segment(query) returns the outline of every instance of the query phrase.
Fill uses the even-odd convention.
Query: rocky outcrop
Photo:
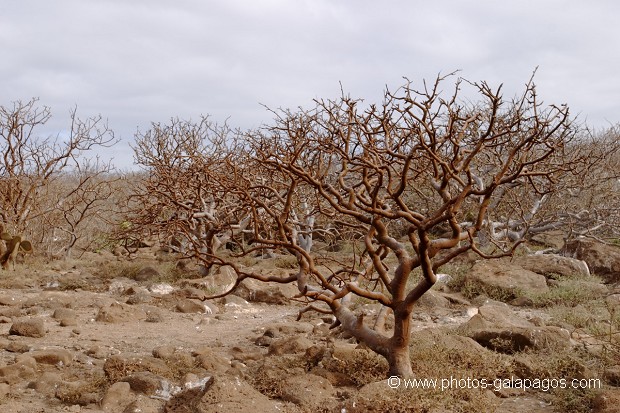
[[[473,339],[483,346],[498,352],[513,353],[529,349],[555,349],[566,348],[570,346],[570,335],[567,330],[553,326],[539,326],[520,318],[507,307],[491,305],[486,305],[478,308],[478,313],[461,327],[463,334]]]
[[[537,254],[517,257],[513,258],[513,263],[529,271],[544,275],[557,274],[568,277],[573,276],[589,276],[590,272],[588,266],[584,261],[577,259],[554,254]]]
[[[620,282],[620,247],[605,244],[586,239],[576,239],[567,242],[562,251],[563,255],[585,261],[590,269],[591,272],[604,278],[607,282],[612,283]]]
[[[491,260],[481,261],[475,264],[465,278],[465,282],[477,289],[480,293],[485,294],[493,298],[508,300],[515,298],[523,293],[541,293],[548,290],[545,276],[532,271],[527,270],[518,265],[512,263],[508,260],[502,259],[500,260]]]

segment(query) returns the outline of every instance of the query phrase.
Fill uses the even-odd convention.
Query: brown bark
[[[398,308],[394,310],[395,323],[393,335],[389,343],[389,351],[386,356],[389,366],[388,376],[411,377],[413,374],[409,350],[410,338],[410,333],[411,312],[406,310],[402,304]]]
[[[389,365],[388,377],[395,376],[406,378],[413,376],[413,372],[410,355],[409,346],[409,338],[406,339],[406,344],[398,345],[391,348],[386,358]]]

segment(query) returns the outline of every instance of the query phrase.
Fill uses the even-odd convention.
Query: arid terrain
[[[539,263],[535,264],[546,276],[524,269],[532,264],[525,255],[502,261],[479,262],[463,260],[449,268],[452,273],[422,298],[414,315],[414,329],[411,350],[416,378],[438,379],[437,389],[390,388],[385,360],[345,336],[338,328],[330,329],[332,316],[308,313],[295,321],[303,304],[294,301],[295,287],[251,283],[226,298],[204,301],[205,295],[219,291],[231,282],[233,276],[223,271],[203,277],[189,267],[182,270],[152,249],[142,249],[132,256],[88,253],[75,260],[44,262],[34,256],[0,275],[0,404],[1,412],[166,412],[303,411],[348,412],[418,411],[441,412],[464,411],[531,412],[580,411],[616,412],[619,404],[618,312],[620,287],[594,276],[561,277]],[[245,259],[244,264],[281,274],[294,270],[289,256]],[[360,299],[356,311],[370,322],[379,308]],[[479,271],[494,272],[496,284],[475,284]],[[481,385],[482,380],[512,379],[513,388]],[[559,388],[563,378],[569,385],[574,378],[593,389]],[[540,380],[525,391],[514,379]],[[512,286],[498,284],[506,273],[511,279]]]

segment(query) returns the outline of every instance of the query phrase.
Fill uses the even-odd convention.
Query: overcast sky
[[[50,106],[54,116],[41,133],[58,133],[67,128],[69,111],[76,105],[80,118],[101,114],[123,142],[105,156],[113,156],[116,165],[126,169],[133,161],[129,146],[137,129],[148,131],[151,122],[169,122],[170,118],[196,119],[203,113],[214,120],[245,129],[271,122],[272,116],[262,105],[274,108],[311,107],[313,98],[337,98],[340,94],[340,82],[346,93],[370,102],[380,101],[385,86],[394,89],[403,84],[403,76],[416,83],[459,69],[461,76],[473,81],[485,80],[494,85],[504,84],[507,95],[521,90],[535,68],[539,96],[547,103],[567,103],[578,118],[599,129],[620,122],[620,3],[616,0],[393,0],[174,0],[0,0],[0,105],[9,106],[14,101],[40,97],[40,104]]]

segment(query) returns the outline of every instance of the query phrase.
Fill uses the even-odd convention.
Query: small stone
[[[190,299],[182,299],[177,303],[176,308],[178,312],[185,313],[210,313],[210,307],[208,311],[206,306],[203,304]]]
[[[64,318],[60,321],[59,325],[62,327],[77,326],[77,319],[75,318]]]
[[[192,373],[186,373],[183,378],[181,382],[186,387],[190,387],[191,384],[198,381],[200,379],[199,378],[196,374]]]
[[[152,354],[155,358],[157,358],[165,360],[170,359],[174,356],[175,350],[173,346],[160,346],[153,349]]]
[[[243,369],[247,368],[247,365],[244,363],[238,360],[234,360],[232,361],[231,362],[231,367],[237,369]]]
[[[312,334],[318,336],[325,336],[329,334],[331,330],[330,329],[330,324],[324,323],[323,323],[316,325],[313,329]]]
[[[123,412],[125,408],[133,402],[133,397],[131,391],[130,384],[126,382],[116,382],[107,390],[101,402],[101,407],[104,412],[111,413]]]
[[[15,358],[15,364],[25,364],[30,366],[34,368],[36,368],[37,364],[35,359],[30,355],[32,353],[24,353],[17,355]]]
[[[222,300],[225,305],[232,304],[240,306],[247,307],[251,306],[249,302],[244,299],[243,298],[233,294],[224,297]]]
[[[246,363],[252,361],[256,361],[264,359],[264,353],[260,351],[256,350],[250,350],[242,349],[236,346],[233,350],[233,359],[241,362]]]
[[[147,292],[140,292],[130,296],[125,303],[133,305],[148,303],[152,301],[153,301],[153,297]]]
[[[43,320],[39,318],[30,319],[19,321],[14,322],[12,326],[10,327],[9,334],[23,336],[27,337],[40,338],[45,336],[46,332]]]
[[[159,309],[148,309],[146,312],[146,319],[145,321],[153,323],[157,323],[162,322],[164,321],[164,317],[162,313]]]
[[[612,309],[618,309],[619,312],[620,310],[620,294],[612,294],[608,296],[607,297],[605,301],[606,301],[607,306],[611,308]]]
[[[73,360],[73,354],[67,350],[61,349],[50,349],[48,350],[41,350],[30,352],[29,355],[35,359],[38,363],[59,366],[67,366],[71,364]]]
[[[220,311],[219,310],[218,306],[214,303],[209,301],[205,301],[204,303],[207,315],[208,314],[216,314]]]
[[[160,276],[160,274],[155,268],[148,266],[143,268],[135,275],[134,279],[139,282],[148,281],[152,280]]]
[[[89,348],[86,352],[87,355],[93,358],[98,359],[105,359],[108,355],[106,351],[101,347],[97,345],[92,346],[94,347]]]
[[[174,287],[168,284],[163,283],[161,284],[155,284],[151,285],[148,289],[151,293],[159,295],[166,295],[171,293],[174,291]]]
[[[262,335],[255,340],[254,344],[258,346],[266,347],[270,346],[273,342],[275,338],[266,335]]]
[[[319,407],[329,402],[333,391],[333,387],[329,380],[320,376],[312,374],[304,374],[296,376],[289,377],[283,382],[285,383],[282,387],[282,400],[289,401],[309,410],[318,410]]]
[[[533,300],[530,298],[525,296],[521,296],[514,299],[509,303],[512,305],[518,307],[529,307],[533,306]]]
[[[77,314],[75,310],[67,308],[59,308],[54,311],[53,316],[54,319],[59,320],[70,318],[74,318],[73,319],[77,318]]]

